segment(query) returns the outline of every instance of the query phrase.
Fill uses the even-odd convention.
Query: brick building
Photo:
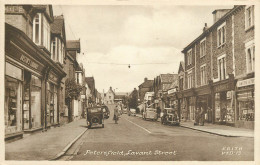
[[[222,9],[213,11],[214,24],[210,27],[205,24],[203,31],[203,33],[183,49],[185,64],[184,89],[182,93],[187,113],[186,119],[190,120],[194,120],[194,112],[197,108],[206,112],[205,117],[206,121],[214,123],[230,125],[240,127],[253,128],[254,122],[254,6],[246,6],[240,5],[228,10],[229,9],[222,10]]]

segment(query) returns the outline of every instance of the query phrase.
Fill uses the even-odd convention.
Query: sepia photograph
[[[4,165],[14,161],[60,161],[89,163],[100,160],[102,164],[108,161],[125,162],[146,161],[176,163],[188,161],[201,162],[218,161],[230,163],[240,162],[256,164],[257,155],[257,139],[256,123],[259,113],[256,109],[255,72],[257,67],[255,59],[258,21],[259,8],[258,1],[244,1],[244,4],[230,3],[198,4],[151,3],[129,4],[121,2],[117,4],[57,3],[39,2],[30,4],[5,2],[2,6],[3,21],[1,20],[4,34],[0,36],[3,44],[2,71],[2,112],[3,120],[2,124]]]

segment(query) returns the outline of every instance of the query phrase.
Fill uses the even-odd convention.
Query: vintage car
[[[157,119],[157,116],[156,109],[152,108],[145,108],[143,114],[143,116],[142,116],[144,120],[149,119],[153,120],[154,121],[158,120]]]
[[[180,124],[180,120],[176,109],[170,108],[164,108],[163,115],[161,119],[161,123],[167,125],[175,125],[179,126]]]
[[[110,113],[109,109],[106,105],[102,105],[102,109],[104,116],[105,119],[108,119],[110,117]]]
[[[130,110],[128,112],[128,116],[132,116],[130,115],[136,116],[136,109],[130,108]]]
[[[96,107],[88,107],[87,110],[87,124],[88,128],[90,128],[96,126],[102,126],[100,127],[104,128],[104,115],[103,108],[100,106]]]

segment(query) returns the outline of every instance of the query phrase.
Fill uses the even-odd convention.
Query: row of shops
[[[65,72],[54,62],[51,59],[47,53],[46,53],[32,42],[23,32],[7,24],[6,23],[5,54],[5,103],[4,107],[5,123],[5,130],[6,138],[16,135],[19,135],[27,131],[33,131],[46,128],[57,125],[59,122],[59,109],[61,108],[60,101],[63,96],[64,83],[63,85],[60,80],[66,76]]]
[[[199,111],[204,111],[205,116],[204,118],[206,122],[211,123],[228,125],[236,127],[240,127],[254,129],[254,116],[255,112],[254,93],[254,75],[250,75],[243,79],[235,80],[233,75],[231,74],[228,79],[222,81],[216,82],[210,81],[209,84],[201,87],[188,89],[187,90],[179,91],[175,90],[175,92],[167,93],[165,101],[165,105],[171,107],[178,109],[179,115],[183,122],[188,121],[195,121],[195,111],[198,107]]]

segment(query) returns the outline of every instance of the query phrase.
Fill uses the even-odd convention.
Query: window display
[[[32,74],[31,82],[32,86],[31,87],[31,116],[32,128],[36,127],[40,127],[41,125],[41,80],[37,77],[33,75]]]
[[[239,110],[239,114],[238,118],[239,120],[248,121],[254,121],[255,106],[254,99],[254,95],[253,91],[249,90],[250,91],[240,92],[238,94],[238,98]]]

